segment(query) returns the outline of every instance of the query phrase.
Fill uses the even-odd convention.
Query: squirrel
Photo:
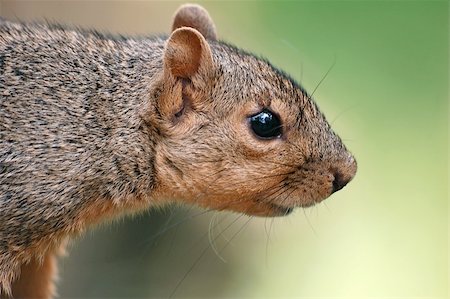
[[[20,298],[50,298],[54,296],[55,258],[67,238],[76,236],[92,225],[117,216],[176,201],[218,210],[225,210],[265,217],[288,215],[295,207],[309,207],[321,201],[343,187],[354,177],[357,167],[355,159],[332,129],[309,94],[294,80],[267,61],[218,39],[214,23],[205,9],[197,5],[185,4],[175,14],[170,36],[139,37],[113,37],[93,31],[65,28],[59,25],[12,22],[0,19],[0,292],[1,296]]]

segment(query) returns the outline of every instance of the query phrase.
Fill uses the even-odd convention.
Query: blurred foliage
[[[447,1],[359,1],[231,2],[201,2],[214,18],[221,38],[268,58],[276,65],[290,73],[310,91],[315,90],[314,96],[332,125],[358,159],[359,169],[354,182],[322,204],[281,219],[252,219],[234,214],[203,213],[197,210],[174,208],[150,212],[100,227],[74,242],[69,256],[61,260],[60,298],[139,297],[167,297],[174,291],[179,281],[185,276],[174,297],[242,297],[265,298],[296,297],[342,297],[346,298],[409,297],[446,298],[448,293],[448,87],[448,21],[449,5]],[[1,15],[12,19],[46,19],[119,33],[136,34],[168,32],[172,15],[180,2],[85,1],[1,1]],[[331,67],[331,71],[318,87],[320,82]]]

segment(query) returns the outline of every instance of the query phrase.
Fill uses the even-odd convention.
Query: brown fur
[[[40,261],[34,258],[28,263],[22,265],[20,271],[21,279],[14,282],[12,286],[12,290],[15,298],[28,298],[43,299],[51,297],[54,293],[53,280],[55,276],[56,266],[55,254],[52,252],[47,252],[42,261]]]
[[[286,215],[293,208],[314,205],[345,185],[356,173],[356,162],[326,121],[314,102],[299,85],[267,62],[241,50],[216,40],[215,28],[206,11],[196,6],[183,6],[175,17],[174,30],[169,38],[112,38],[93,32],[69,30],[56,26],[0,22],[0,293],[11,294],[11,283],[14,281],[12,295],[34,289],[33,297],[51,297],[54,252],[66,238],[79,234],[91,225],[119,215],[172,201],[185,202],[220,210],[231,210],[253,215],[270,216]],[[281,137],[270,140],[260,140],[250,129],[248,118],[266,108],[279,115],[283,125]],[[192,21],[197,13],[201,22]]]

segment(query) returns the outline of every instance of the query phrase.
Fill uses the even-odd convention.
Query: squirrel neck
[[[154,127],[143,119],[142,114],[153,109],[154,101],[152,96],[154,87],[161,76],[163,70],[162,57],[163,59],[164,40],[159,38],[144,40],[129,40],[117,41],[111,46],[110,41],[105,43],[89,52],[91,56],[91,74],[87,76],[90,80],[88,84],[78,84],[92,87],[91,96],[86,97],[85,101],[87,117],[85,127],[90,136],[97,136],[96,140],[101,140],[101,150],[95,145],[87,145],[92,148],[91,153],[99,163],[95,163],[97,176],[101,181],[97,186],[100,193],[116,201],[129,197],[150,198],[152,190],[155,184],[155,171],[154,167],[155,153],[155,144],[158,136]]]

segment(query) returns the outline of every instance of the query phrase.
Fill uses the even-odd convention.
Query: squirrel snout
[[[332,193],[333,193],[340,190],[347,185],[347,184],[350,180],[350,178],[346,177],[338,170],[339,171],[335,171],[334,175],[334,179],[332,183]]]
[[[357,168],[357,164],[353,156],[349,156],[351,157],[346,161],[340,165],[330,168],[330,170],[334,177],[334,179],[332,183],[332,189],[331,193],[333,193],[342,189],[343,188],[352,180],[356,173]]]

